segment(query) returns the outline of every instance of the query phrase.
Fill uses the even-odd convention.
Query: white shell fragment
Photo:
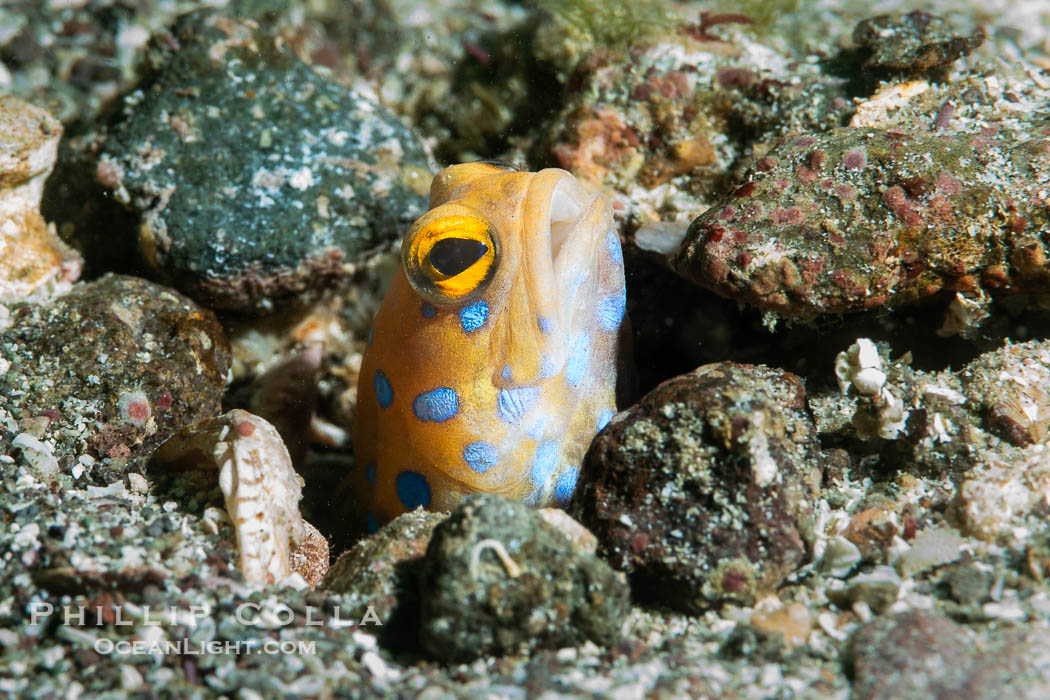
[[[47,477],[51,477],[59,473],[59,465],[53,454],[53,449],[50,444],[44,443],[29,433],[20,433],[12,440],[11,447],[20,448],[26,461],[36,470]]]
[[[302,479],[294,470],[287,450],[277,430],[264,419],[242,410],[235,410],[183,430],[164,444],[156,454],[157,463],[179,470],[217,470],[219,485],[225,497],[226,509],[234,528],[239,554],[238,565],[248,582],[263,584],[277,583],[297,572],[311,586],[321,579],[327,568],[327,543],[317,530],[303,520],[298,507],[301,497]]]
[[[870,398],[879,415],[878,437],[886,439],[895,439],[904,428],[910,413],[901,400],[887,385],[887,374],[883,371],[884,361],[875,343],[867,338],[859,338],[854,344],[837,356],[835,363],[835,372],[841,392],[846,393],[851,387],[857,394]]]
[[[577,551],[583,553],[595,553],[597,549],[597,538],[593,533],[563,510],[559,508],[543,508],[539,510],[539,515],[548,523],[560,531],[572,544]]]
[[[920,80],[893,84],[883,87],[870,97],[862,101],[858,101],[856,111],[850,122],[850,127],[884,129],[890,125],[890,114],[897,112],[913,98],[923,93],[930,87],[929,83]]]

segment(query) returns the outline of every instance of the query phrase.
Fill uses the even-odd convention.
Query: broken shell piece
[[[61,124],[46,111],[8,95],[0,95],[0,303],[36,297],[46,297],[66,291],[79,276],[82,268],[82,257],[58,237],[53,226],[46,223],[39,211],[44,183],[55,162],[58,143],[62,133]]]
[[[33,468],[46,477],[51,478],[58,474],[60,467],[53,453],[53,448],[50,444],[42,442],[31,434],[23,432],[17,435],[11,442],[11,446],[22,450],[23,457]]]
[[[986,425],[998,436],[1019,447],[1046,443],[1050,436],[1050,344],[1046,341],[1031,341],[1018,344],[1009,343],[994,352],[983,354],[967,365],[961,372],[965,394],[963,401],[968,400],[984,414]]]
[[[596,537],[593,533],[567,513],[559,508],[544,508],[539,510],[539,515],[548,523],[556,528],[570,541],[577,552],[592,554],[596,552],[598,542]]]
[[[877,395],[879,390],[885,382],[887,376],[881,370],[883,362],[876,344],[868,338],[858,338],[856,342],[843,352],[839,353],[835,362],[835,372],[841,392],[845,393],[851,385],[862,395]]]
[[[931,86],[925,81],[921,80],[888,85],[879,90],[869,98],[858,102],[856,111],[850,122],[850,126],[856,128],[866,127],[868,128],[885,129],[892,125],[890,114],[896,113],[910,101],[927,90]]]
[[[943,337],[959,335],[965,338],[972,338],[977,332],[980,326],[990,315],[991,298],[982,290],[978,290],[974,295],[965,295],[958,291],[945,311],[942,326],[936,331],[938,336]]]
[[[327,544],[318,531],[303,520],[298,508],[301,495],[302,479],[293,469],[287,450],[276,429],[264,419],[242,410],[233,411],[182,430],[162,445],[155,455],[155,461],[170,470],[183,471],[197,470],[218,471],[218,482],[225,498],[226,508],[234,527],[239,554],[238,565],[248,582],[267,584],[279,582],[295,572],[312,585],[322,577],[327,569]]]
[[[305,532],[305,538],[298,547],[292,552],[290,563],[293,573],[298,574],[311,587],[317,586],[328,571],[329,561],[329,546],[325,537],[313,526],[304,520]]]

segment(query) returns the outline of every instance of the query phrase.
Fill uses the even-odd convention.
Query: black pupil
[[[431,249],[429,255],[429,260],[432,266],[443,275],[451,277],[459,274],[469,268],[487,252],[487,246],[483,243],[474,239],[452,238],[446,238],[437,242]]]

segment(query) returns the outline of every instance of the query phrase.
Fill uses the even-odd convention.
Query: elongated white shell
[[[225,498],[226,508],[234,528],[239,554],[239,567],[249,583],[271,584],[282,581],[295,572],[312,585],[319,581],[327,568],[327,543],[317,530],[303,520],[298,507],[301,497],[302,479],[294,470],[287,450],[277,430],[262,418],[238,409],[183,430],[163,445],[156,455],[158,463],[180,470],[217,470],[218,482]]]

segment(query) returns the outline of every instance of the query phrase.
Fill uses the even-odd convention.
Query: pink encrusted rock
[[[0,303],[17,301],[31,296],[46,297],[58,291],[65,291],[80,275],[82,260],[77,253],[58,238],[54,226],[46,223],[39,210],[44,182],[50,173],[55,161],[62,128],[59,122],[46,111],[8,95],[0,95]]]
[[[978,301],[997,294],[1050,290],[1050,272],[1043,235],[1047,221],[1047,192],[1043,184],[1050,170],[1050,121],[1032,122],[1025,141],[1005,130],[988,129],[979,133],[950,133],[843,127],[826,133],[785,138],[764,157],[754,162],[748,178],[694,221],[672,263],[678,273],[719,294],[788,316],[803,317],[907,305],[935,295]]]

